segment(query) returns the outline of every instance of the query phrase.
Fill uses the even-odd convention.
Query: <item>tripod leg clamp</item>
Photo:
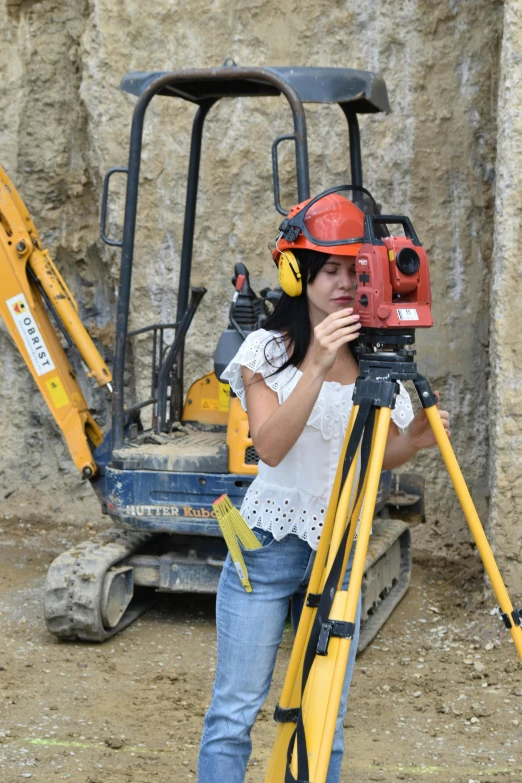
[[[507,629],[511,629],[513,625],[518,626],[522,626],[522,609],[517,610],[513,610],[510,617],[507,613],[503,613],[499,607],[500,617],[504,623]]]
[[[393,408],[395,398],[399,388],[397,381],[384,377],[379,380],[369,377],[365,377],[360,384],[359,379],[355,386],[353,397],[353,405],[360,405],[363,400],[372,397],[372,405],[379,408],[384,407]],[[385,375],[385,371],[383,371],[382,375]]]
[[[307,597],[306,604],[306,606],[313,608],[317,608],[322,595],[322,593],[309,593]]]
[[[297,723],[299,715],[300,709],[299,707],[293,708],[283,708],[279,706],[281,705],[276,705],[274,713],[274,720],[278,723]]]
[[[325,657],[328,653],[328,649],[330,638],[335,637],[347,639],[353,639],[355,627],[354,623],[342,621],[328,620],[328,622],[322,623],[317,645],[317,654]]]
[[[414,383],[416,389],[423,408],[432,407],[438,403],[438,399],[433,392],[426,378],[421,375],[417,375],[417,378]]]

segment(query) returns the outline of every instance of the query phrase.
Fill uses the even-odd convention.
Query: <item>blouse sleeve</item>
[[[260,329],[248,334],[234,358],[229,364],[221,376],[223,380],[228,381],[232,390],[238,397],[244,410],[247,410],[244,386],[242,376],[242,367],[247,367],[255,374],[261,374],[269,387],[278,393],[279,401],[281,402],[280,391],[286,380],[286,370],[281,373],[275,372],[288,359],[284,343],[278,334],[264,329]]]
[[[396,398],[395,407],[392,412],[391,418],[400,429],[406,429],[414,417],[413,408],[409,394],[401,382],[399,382],[400,391]]]

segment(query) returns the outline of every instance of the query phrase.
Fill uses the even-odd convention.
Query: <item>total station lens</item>
[[[396,254],[396,263],[399,270],[404,274],[410,276],[416,273],[420,267],[420,258],[416,251],[411,248],[403,248]]]

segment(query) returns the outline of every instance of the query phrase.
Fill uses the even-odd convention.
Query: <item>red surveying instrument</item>
[[[436,406],[438,401],[426,379],[417,372],[413,348],[415,328],[433,326],[428,258],[408,218],[395,215],[379,215],[369,193],[364,190],[365,202],[374,206],[365,213],[365,237],[334,242],[312,237],[304,222],[308,206],[335,191],[359,191],[351,199],[360,206],[362,189],[343,185],[318,196],[280,226],[283,238],[294,243],[301,230],[304,238],[328,248],[335,244],[355,245],[357,283],[356,306],[362,325],[359,341],[359,376],[355,385],[352,410],[304,606],[279,703],[274,718],[279,723],[265,783],[325,783],[328,769],[347,662],[355,627],[355,619],[390,420],[401,381],[412,381],[434,434],[497,599],[501,619],[510,632],[519,655],[522,660],[522,610],[514,610]],[[342,590],[343,577],[352,548],[356,546],[348,589]],[[389,236],[386,225],[401,224],[406,236]]]
[[[407,322],[414,324],[415,328],[432,326],[430,276],[427,254],[418,239],[408,217],[389,215],[384,216],[366,215],[364,244],[358,252],[356,260],[357,294],[355,311],[359,313],[361,326],[365,328],[399,328]],[[401,224],[407,236],[376,236],[375,224],[382,225]]]

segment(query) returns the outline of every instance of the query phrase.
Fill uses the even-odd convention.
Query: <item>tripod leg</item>
[[[425,412],[435,437],[462,508],[496,596],[505,624],[509,629],[519,656],[522,661],[522,629],[518,615],[514,610],[490,546],[472,500],[443,424],[435,405],[425,408]]]
[[[325,783],[327,775],[341,695],[351,642],[349,638],[331,638],[327,657],[317,656],[314,665],[319,671],[321,667],[332,669],[330,661],[334,662],[333,671],[328,672],[329,676],[321,688],[315,687],[312,691],[310,680],[306,690],[317,697],[313,706],[311,697],[305,716],[305,725],[307,729],[310,775],[310,780],[314,783]],[[333,606],[339,610],[339,615],[330,612],[333,618],[339,617],[341,621],[354,623],[356,614],[368,545],[372,524],[384,454],[387,440],[391,412],[391,408],[382,408],[377,411],[376,428],[368,468],[367,485],[348,590],[338,593],[338,603]]]
[[[351,551],[359,517],[364,500],[368,479],[368,470],[365,471],[363,486],[356,496],[353,485],[353,475],[351,470],[348,476],[339,505],[339,512],[336,518],[327,562],[323,571],[320,592],[324,591],[327,578],[334,565],[335,556],[342,543],[342,535],[346,530],[346,519],[350,522],[347,541],[344,547],[344,556],[334,601],[329,614],[331,618],[344,617],[345,607],[346,591],[340,591]],[[323,703],[323,714],[325,709],[324,696],[329,690],[335,664],[335,643],[332,641],[332,652],[327,663],[318,664],[314,675],[313,670],[308,681],[303,707],[305,712],[309,703],[309,694],[313,692]],[[301,699],[303,662],[306,646],[302,652],[301,666],[298,679],[295,684],[292,702],[298,705]],[[321,721],[317,716],[322,714],[320,706],[316,713],[316,706],[311,706],[310,710],[315,716],[314,725],[322,728]],[[292,773],[297,776],[297,756],[294,747],[294,752],[292,760]],[[306,643],[308,643],[314,616],[308,626]],[[350,496],[350,510],[346,516],[346,505]],[[373,448],[376,435],[374,430],[371,443]],[[343,680],[341,684],[342,689],[346,667],[346,662],[343,669]],[[355,473],[355,459],[352,468]],[[355,600],[357,609],[358,593]],[[320,740],[320,734],[316,735]],[[283,778],[275,778],[279,781]],[[287,740],[285,751],[288,744]]]
[[[342,537],[348,516],[351,511],[350,507],[354,493],[354,485],[358,455],[358,450],[353,459],[346,480],[341,488],[344,458],[357,414],[360,406],[353,406],[348,425],[335,480],[329,502],[319,545],[316,555],[308,588],[307,594],[320,592],[324,579],[325,563],[328,568],[331,552],[336,550]]]
[[[351,554],[354,540],[357,528],[357,521],[359,520],[367,489],[368,481],[368,471],[365,472],[363,485],[357,497],[354,492],[351,503],[355,501],[355,507],[350,507],[350,511],[348,517],[350,521],[351,525],[348,537],[343,565],[341,570],[341,574],[339,582],[338,589],[341,589],[349,558]],[[334,552],[331,548],[329,555],[329,560],[324,574],[325,578],[334,560]],[[376,432],[374,430],[373,435],[371,449],[375,443]],[[377,410],[376,416],[380,415]]]
[[[353,406],[348,425],[337,472],[327,510],[320,541],[313,567],[307,594],[320,592],[324,579],[325,565],[331,545],[333,531],[340,529],[334,538],[340,540],[346,521],[353,492],[353,487],[357,463],[357,453],[354,458],[342,490],[341,485],[344,458],[359,406]],[[315,608],[307,606],[305,600],[278,706],[284,710],[300,706],[301,678],[304,654],[315,614]],[[278,723],[276,736],[264,783],[282,783],[285,774],[288,745],[296,724],[290,723]]]

